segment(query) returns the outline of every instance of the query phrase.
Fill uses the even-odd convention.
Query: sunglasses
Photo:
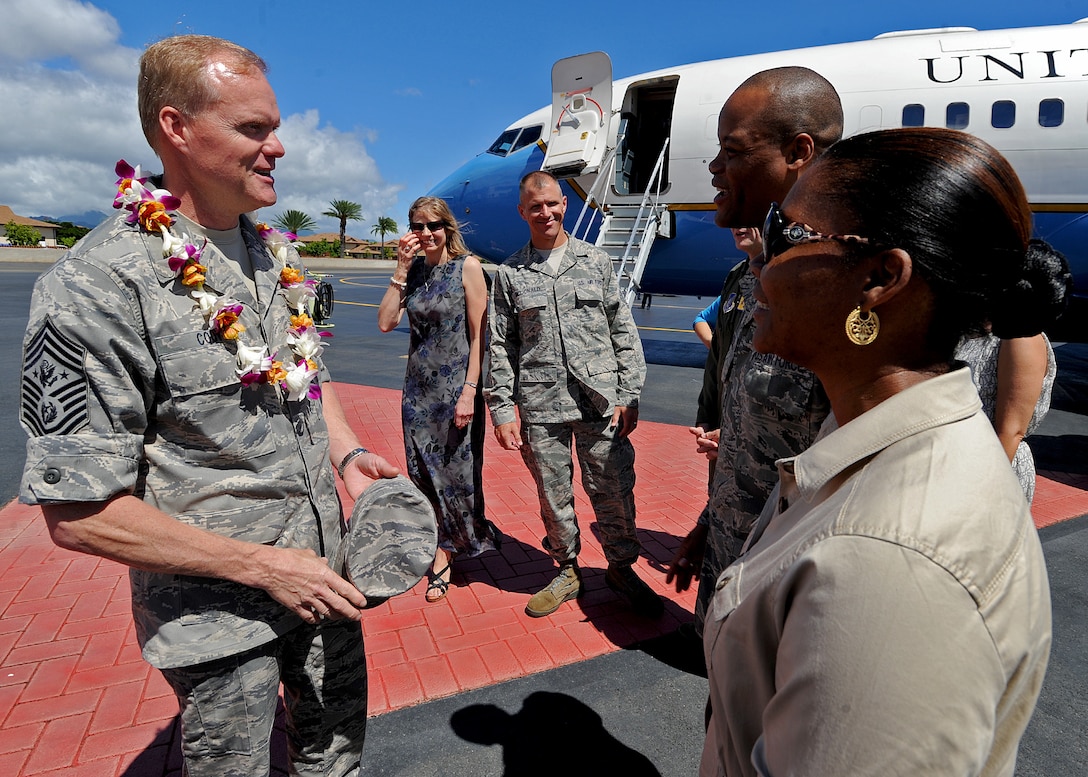
[[[409,227],[412,232],[421,232],[425,229],[433,233],[445,229],[446,225],[444,221],[432,221],[427,223],[415,222],[410,222]]]
[[[871,239],[856,235],[836,234],[825,234],[816,232],[806,225],[795,222],[788,222],[777,203],[772,203],[766,217],[762,232],[765,256],[768,261],[795,246],[807,243],[831,241],[864,245],[878,245]]]

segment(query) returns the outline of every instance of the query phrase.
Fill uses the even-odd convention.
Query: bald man
[[[809,447],[830,409],[827,398],[815,375],[772,354],[759,354],[752,349],[754,299],[751,295],[764,261],[761,253],[747,262],[751,271],[739,281],[739,295],[744,305],[739,320],[720,317],[715,332],[718,360],[707,360],[718,391],[704,392],[697,420],[716,418],[721,429],[710,429],[707,423],[691,428],[699,450],[714,461],[708,501],[694,528],[682,542],[667,571],[667,581],[683,592],[696,575],[700,581],[695,614],[695,629],[699,635],[718,575],[736,558],[778,478],[775,460],[797,454]],[[715,223],[722,228],[761,227],[772,202],[781,202],[812,162],[842,136],[843,116],[838,93],[824,77],[802,66],[765,70],[750,77],[733,92],[720,111],[718,129],[720,151],[708,167],[717,190]]]

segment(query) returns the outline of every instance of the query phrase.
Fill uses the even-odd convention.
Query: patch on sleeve
[[[26,348],[22,370],[21,418],[25,426],[36,436],[73,433],[88,425],[87,381],[83,366],[84,349],[61,334],[47,318],[44,325],[33,337]]]

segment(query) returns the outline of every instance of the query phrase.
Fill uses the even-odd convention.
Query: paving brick
[[[432,657],[440,653],[435,638],[427,628],[422,627],[400,630],[400,640],[403,647],[403,653],[408,661],[417,661],[421,659]]]
[[[135,725],[122,729],[88,735],[85,740],[80,755],[81,760],[94,760],[112,757],[120,757],[128,754],[141,752],[149,748],[160,746],[170,741],[170,727],[152,723],[153,724]]]
[[[444,655],[435,657],[415,662],[414,668],[426,699],[442,698],[456,693],[463,688]]]
[[[94,734],[128,727],[134,723],[143,683],[131,682],[106,688],[88,726],[88,732]],[[177,705],[173,705],[176,711]]]
[[[78,670],[82,672],[101,667],[109,667],[115,665],[127,638],[125,632],[114,630],[101,632],[89,636],[78,665]]]
[[[62,694],[68,685],[75,667],[79,660],[78,655],[60,657],[40,663],[34,667],[33,674],[20,698],[21,702],[53,698]]]
[[[80,655],[87,641],[86,637],[75,639],[66,639],[45,643],[13,648],[8,653],[4,662],[6,666],[24,663],[37,663],[65,656],[76,656]]]
[[[495,682],[501,682],[519,677],[523,674],[521,666],[509,645],[503,642],[497,642],[483,645],[478,648],[478,652],[485,667]]]
[[[17,703],[6,718],[5,725],[19,725],[42,722],[61,717],[90,714],[95,709],[102,694],[100,690],[90,690],[77,693],[67,693],[57,697]]]
[[[40,745],[34,749],[24,768],[27,774],[52,770],[67,769],[75,763],[87,729],[87,720],[85,716],[78,715],[52,720],[47,724],[40,740]]]
[[[78,671],[73,677],[68,689],[74,691],[103,688],[135,680],[143,681],[151,670],[150,666],[142,662],[135,662],[121,665],[94,668],[86,671]]]
[[[465,690],[484,687],[494,681],[478,651],[474,649],[465,649],[463,650],[452,650],[444,654],[461,688]]]
[[[36,747],[46,726],[46,721],[36,721],[36,722],[5,726],[0,732],[0,754],[7,754],[24,751],[29,751]]]
[[[390,668],[382,673],[382,685],[387,698],[387,705],[389,709],[397,709],[415,704],[422,700],[422,687],[413,667],[401,664]]]
[[[21,775],[23,766],[30,755],[30,750],[22,750],[8,753],[0,752],[0,774],[12,776]]]

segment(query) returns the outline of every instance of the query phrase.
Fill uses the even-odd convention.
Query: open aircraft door
[[[550,131],[546,137],[548,147],[542,167],[560,179],[596,172],[604,156],[612,110],[612,71],[610,59],[604,52],[593,52],[556,61],[552,69],[552,99]]]

